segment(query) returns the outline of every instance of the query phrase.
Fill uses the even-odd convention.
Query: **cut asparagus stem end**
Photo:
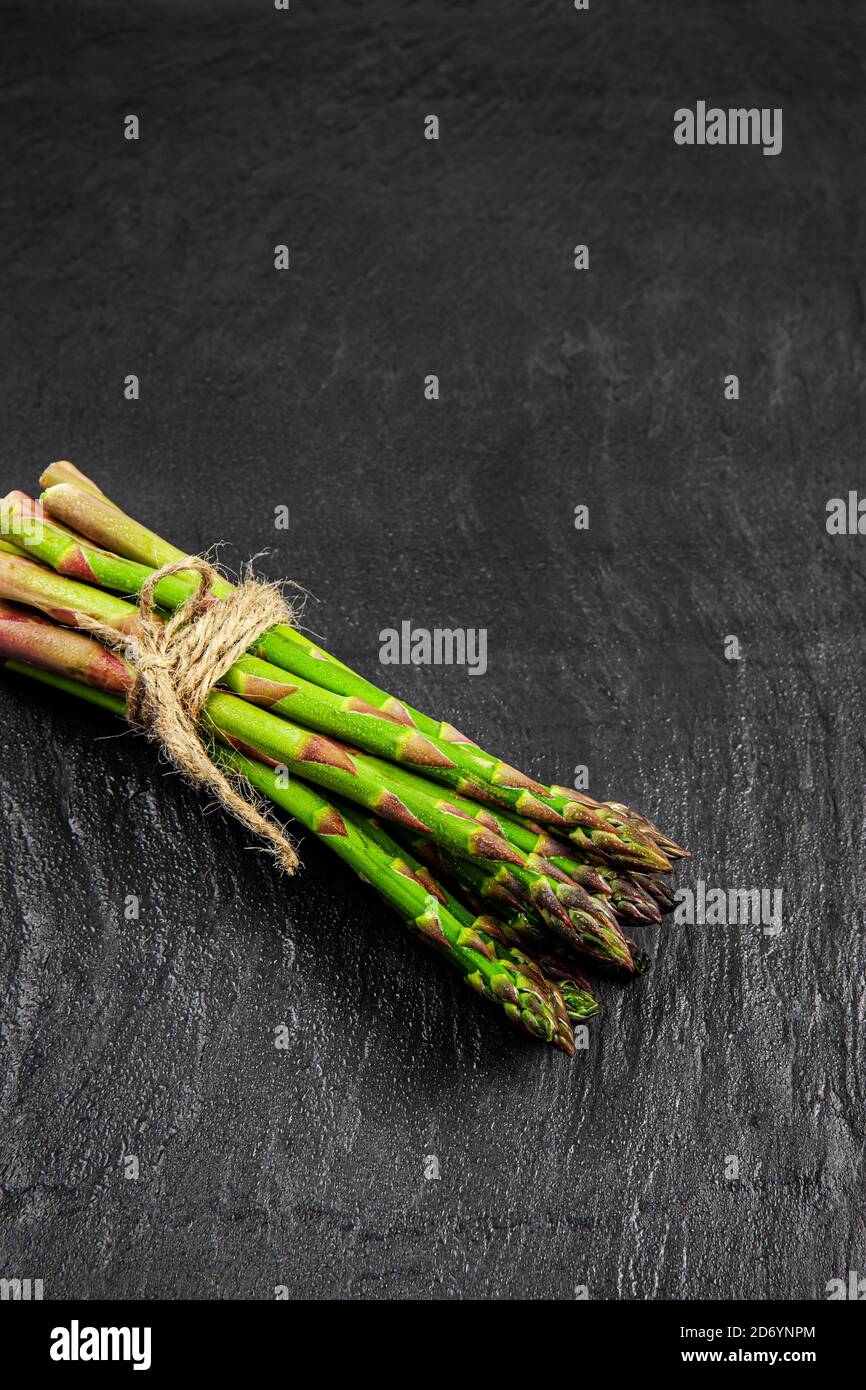
[[[48,488],[55,484],[68,483],[107,501],[99,486],[68,460],[59,460],[50,464],[41,475],[39,480],[41,488]]]

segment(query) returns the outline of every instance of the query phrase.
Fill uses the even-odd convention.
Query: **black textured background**
[[[306,842],[304,876],[282,883],[240,830],[159,768],[151,748],[11,677],[0,684],[2,995],[1,1275],[45,1279],[45,1296],[270,1298],[279,1284],[296,1297],[571,1297],[584,1284],[593,1298],[823,1297],[827,1280],[866,1266],[859,1215],[862,1109],[864,539],[826,534],[826,501],[863,485],[863,6],[831,3],[559,3],[300,3],[285,15],[264,0],[2,6],[0,385],[4,487],[28,487],[51,458],[71,457],[132,512],[192,550],[223,538],[228,564],[265,549],[260,570],[299,578],[316,596],[306,620],[339,655],[377,679],[378,630],[398,624],[487,626],[491,668],[482,680],[453,667],[383,673],[405,694],[547,778],[588,763],[592,790],[632,800],[693,849],[679,882],[784,889],[784,931],[673,926],[644,933],[656,969],[629,989],[602,985],[606,1011],[575,1063],[520,1039],[416,945],[327,852]],[[697,102],[784,107],[784,152],[676,147],[672,111]],[[590,244],[589,274],[571,268],[576,242]],[[140,142],[121,138],[126,113],[141,116]],[[126,894],[141,896],[141,922],[123,920]],[[439,144],[422,139],[426,113],[441,118]],[[741,400],[723,400],[723,376],[740,375]],[[290,273],[272,268],[278,242],[291,246]],[[141,401],[122,398],[128,372],[141,376]],[[426,374],[440,375],[441,401],[423,400]],[[291,507],[289,535],[272,526],[278,503]],[[590,531],[574,531],[576,504],[590,506]],[[281,1021],[294,1028],[287,1052],[272,1043]],[[743,645],[739,663],[722,656],[728,634]],[[439,1158],[441,1180],[424,1180],[425,1155]],[[740,1180],[725,1180],[726,1155],[740,1157]],[[141,1177],[126,1181],[121,1159],[132,1152]]]

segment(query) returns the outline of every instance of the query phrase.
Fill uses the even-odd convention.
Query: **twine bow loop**
[[[134,676],[127,703],[129,720],[160,746],[177,768],[193,782],[208,788],[233,816],[270,844],[279,862],[290,874],[298,866],[297,854],[285,833],[260,807],[255,793],[243,777],[229,773],[215,763],[202,734],[202,710],[208,695],[228,670],[269,627],[293,623],[293,612],[276,585],[248,579],[225,598],[215,599],[211,587],[222,576],[205,558],[192,555],[164,566],[150,574],[140,590],[138,630],[133,640],[90,619],[85,625],[111,646],[125,648],[133,660]],[[158,583],[176,573],[194,574],[198,581],[193,594],[165,621],[155,608]]]

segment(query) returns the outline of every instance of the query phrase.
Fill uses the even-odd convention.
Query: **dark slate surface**
[[[673,926],[644,933],[656,970],[630,989],[602,986],[606,1013],[573,1064],[511,1034],[320,848],[306,843],[304,876],[281,883],[244,834],[159,767],[150,747],[9,678],[0,687],[2,990],[1,1274],[44,1279],[47,1295],[227,1298],[422,1296],[652,1298],[823,1297],[827,1280],[866,1266],[858,1215],[862,1118],[863,538],[827,535],[825,503],[863,484],[862,17],[854,4],[597,4],[296,4],[287,16],[261,3],[220,3],[2,6],[2,427],[5,486],[30,486],[50,458],[73,457],[134,513],[193,549],[224,538],[228,563],[265,549],[264,572],[297,577],[317,596],[307,620],[342,657],[377,678],[378,630],[401,622],[488,627],[491,668],[482,680],[455,668],[389,673],[401,690],[547,777],[587,763],[593,787],[639,804],[694,850],[680,882],[783,889],[783,928]],[[700,100],[784,108],[784,153],[674,146],[673,108]],[[570,268],[576,242],[590,244],[589,274]],[[140,142],[121,139],[127,112],[141,116]],[[291,272],[272,269],[277,242],[291,246]],[[441,375],[441,401],[422,399],[426,374]],[[128,372],[141,375],[141,401],[122,399]],[[427,113],[441,118],[439,144],[421,138]],[[291,506],[289,536],[272,527],[277,504]],[[123,919],[127,894],[141,896],[141,921]],[[590,531],[573,530],[576,504],[590,506]],[[740,401],[722,399],[729,372],[740,375]],[[288,1051],[272,1045],[281,1021],[294,1031]],[[742,660],[724,659],[728,635],[740,638]],[[424,1180],[426,1155],[438,1157],[441,1179]]]

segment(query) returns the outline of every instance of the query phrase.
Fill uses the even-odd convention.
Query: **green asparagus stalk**
[[[310,828],[376,888],[412,930],[461,970],[467,983],[492,1003],[500,1005],[508,1018],[532,1036],[552,1043],[571,1056],[574,1040],[561,997],[535,967],[530,969],[512,953],[499,950],[495,942],[475,924],[461,923],[421,882],[392,868],[387,854],[382,853],[354,818],[339,815],[322,796],[299,780],[283,783],[273,771],[256,760],[236,752],[224,759],[258,790]]]
[[[675,892],[671,885],[664,880],[657,876],[632,872],[627,876],[638,888],[644,892],[658,904],[659,911],[663,914],[673,911],[676,904]]]
[[[609,824],[615,827],[619,825],[632,830],[657,845],[664,854],[671,858],[689,857],[687,851],[661,832],[655,824],[638,812],[622,803],[613,801],[599,801],[574,789],[554,784],[551,789],[553,795],[573,804],[565,809],[566,820],[578,816],[577,807],[602,813]]]
[[[620,969],[632,974],[634,968],[631,949],[615,922],[603,922],[587,914],[570,910],[569,915],[575,933],[567,939],[557,932],[552,939],[538,913],[528,910],[502,880],[501,873],[487,871],[482,867],[452,854],[428,840],[399,831],[400,839],[407,839],[415,853],[432,868],[437,877],[451,879],[483,910],[490,904],[499,919],[507,926],[511,939],[520,940],[531,955],[536,956],[543,951],[560,953],[563,957],[575,955],[582,956],[607,969]]]
[[[501,837],[465,814],[456,814],[447,801],[420,779],[409,779],[396,790],[389,785],[390,776],[398,771],[393,765],[361,753],[281,719],[233,695],[214,692],[206,699],[202,713],[203,723],[230,746],[339,793],[387,819],[430,836],[447,849],[493,868],[503,861],[519,872],[527,868],[523,855]],[[0,626],[0,642],[14,642],[6,654],[18,659],[24,639],[38,664],[77,678],[87,668],[91,683],[97,685],[105,656],[101,645],[90,638],[55,626],[32,614],[25,639],[22,621],[7,621]],[[571,918],[541,875],[520,874],[524,895],[550,926],[568,940],[574,933]],[[111,670],[112,690],[125,681],[127,690],[132,680],[131,669],[114,664]]]
[[[492,787],[472,777],[464,776],[458,763],[451,760],[451,752],[462,758],[474,756],[454,746],[421,734],[418,730],[379,716],[375,711],[366,712],[360,701],[335,695],[297,677],[289,681],[284,671],[256,658],[243,657],[223,676],[222,686],[277,715],[392,760],[422,769],[425,775],[474,796],[488,797]],[[59,575],[24,557],[0,556],[0,597],[33,605],[60,622],[82,627],[82,617],[96,620],[119,633],[135,635],[138,624],[138,609],[102,589]]]
[[[566,1009],[569,1020],[573,1025],[583,1022],[601,1012],[601,1006],[595,998],[589,981],[567,959],[543,953],[535,961],[547,979],[558,984]]]
[[[69,484],[93,495],[109,505],[113,505],[94,481],[90,479],[80,470],[68,460],[60,460],[51,463],[43,473],[40,482],[41,486],[48,487],[54,484]]]
[[[552,966],[547,978],[558,982],[571,1023],[582,1021],[599,1013],[600,1007],[586,978],[566,958],[537,952],[526,956],[516,943],[515,938],[501,922],[488,914],[475,914],[449,890],[447,880],[434,878],[424,864],[410,855],[404,845],[398,845],[373,817],[363,816],[364,828],[383,848],[396,855],[391,862],[399,871],[411,873],[433,893],[464,926],[475,928],[490,936],[515,959],[529,968],[537,968],[541,958],[548,959]],[[351,806],[345,808],[350,816],[360,814]],[[551,949],[542,937],[542,948]]]
[[[124,718],[126,714],[126,701],[123,697],[98,688],[90,684],[67,677],[47,668],[40,667],[11,657],[7,659],[0,650],[0,667],[8,672],[22,675],[67,694],[72,695],[100,708]]]
[[[214,733],[234,748],[324,786],[406,828],[429,836],[443,849],[461,858],[477,861],[486,871],[506,870],[515,905],[530,909],[567,947],[632,968],[630,954],[602,899],[591,901],[583,889],[548,877],[496,832],[493,818],[473,819],[473,802],[442,799],[418,777],[292,725],[231,695],[215,692],[208,697],[202,714]],[[24,652],[32,663],[113,691],[128,691],[134,675],[127,663],[90,638],[54,625],[29,610],[6,605],[0,615],[0,654],[19,659]]]
[[[656,922],[660,919],[657,907],[650,896],[612,871],[607,871],[607,880],[601,879],[612,898],[612,909],[604,894],[588,893],[572,875],[582,867],[571,859],[555,858],[549,853],[560,845],[552,837],[537,835],[523,823],[458,796],[452,796],[448,802],[464,815],[471,816],[523,852],[529,869],[545,878],[562,905],[568,910],[571,923],[580,931],[582,947],[590,946],[590,954],[597,959],[600,955],[630,969],[629,952],[616,920],[615,912],[628,919],[641,922]],[[483,886],[475,885],[479,895],[524,910],[519,903],[521,875],[510,866],[502,865],[494,872],[483,870]],[[403,785],[405,775],[397,772],[394,785]],[[599,926],[605,929],[600,943],[596,938]]]
[[[49,468],[40,480],[47,485],[41,500],[52,515],[67,523],[77,532],[135,562],[155,568],[184,558],[186,554],[134,521],[102,495],[62,480]],[[271,661],[343,695],[352,695],[414,723],[424,734],[474,746],[450,724],[433,720],[371,684],[293,629],[283,626],[266,634],[261,643],[261,654]],[[545,812],[534,812],[540,821],[565,818],[583,830],[579,844],[588,838],[604,849],[603,837],[609,836],[608,848],[617,851],[620,838],[628,844],[635,867],[665,871],[671,866],[656,840],[646,837],[635,820],[624,820],[617,810],[609,811],[603,802],[590,807],[560,790],[552,791],[498,760],[490,758],[503,782],[514,785],[543,804]],[[121,584],[108,585],[117,588],[132,587]],[[611,832],[615,822],[618,834]]]
[[[333,802],[345,820],[354,825],[358,832],[377,846],[393,870],[413,878],[432,894],[467,931],[478,932],[500,958],[512,960],[537,977],[540,987],[549,985],[550,976],[546,979],[531,956],[525,954],[496,919],[488,915],[474,913],[450,891],[446,883],[433,877],[425,866],[410,853],[404,844],[398,844],[388,832],[375,818],[340,800]],[[568,991],[568,1008],[562,1012],[572,1023],[593,1016],[601,1010],[586,979],[576,971],[563,968],[557,963],[557,972],[567,988],[560,986],[563,1001]],[[551,1001],[553,1007],[558,1013],[561,1003],[558,991],[553,993]]]
[[[392,870],[385,859],[320,794],[299,779],[284,786],[270,768],[227,748],[218,754],[224,766],[247,778],[251,785],[297,819],[370,883],[416,935],[432,946],[460,971],[467,984],[489,1001],[502,1008],[508,1019],[536,1039],[549,1042],[570,1056],[574,1051],[567,1006],[558,987],[537,969],[481,930],[461,923],[420,884]],[[126,714],[123,697],[16,659],[0,657],[0,662],[7,670],[31,678],[120,715]],[[569,1006],[575,1007],[569,987]]]
[[[35,561],[27,554],[10,554],[3,552],[0,556],[0,597],[35,607],[58,622],[71,627],[82,626],[81,617],[93,619],[121,634],[135,635],[140,629],[139,613],[134,605],[90,585],[62,577]]]
[[[592,932],[605,931],[605,944],[615,942],[622,964],[628,968],[628,955],[614,917],[603,898],[594,899],[568,877],[535,856],[526,856],[516,845],[511,845],[512,857],[495,867],[507,869],[507,881],[511,891],[539,916],[546,926],[568,945],[578,946],[587,927]],[[404,768],[391,766],[367,758],[366,763],[373,763],[380,780],[408,806],[416,808],[419,815],[432,798],[439,812],[449,820],[454,818],[467,824],[477,823],[493,836],[500,845],[508,843],[497,819],[483,808],[460,796],[432,797],[422,778]],[[444,844],[441,834],[430,836],[443,847],[461,855],[458,848]],[[429,826],[434,818],[428,813],[425,817]],[[464,853],[462,858],[478,858]]]
[[[285,679],[285,665],[248,657],[236,665],[225,681],[229,688],[281,714],[337,737],[345,737],[383,756],[423,765],[428,777],[468,793],[569,830],[563,815],[534,793],[545,789],[512,768],[474,747],[420,732],[411,720],[401,734],[394,727],[408,722],[396,716],[377,691],[377,706],[356,694],[336,695],[294,669],[291,683]],[[83,581],[99,588],[136,594],[153,570],[90,545],[57,526],[24,493],[9,493],[0,505],[9,532],[30,530],[27,552],[72,582]],[[621,861],[651,868],[665,867],[658,858],[635,849],[600,825],[579,828],[596,849],[619,856]],[[172,610],[186,602],[197,589],[197,577],[181,573],[163,577],[153,593],[159,606]],[[275,641],[280,644],[282,629],[274,628],[261,639],[259,648],[266,653]],[[128,631],[134,628],[135,616],[130,614]],[[107,506],[112,515],[121,515],[115,508]],[[304,656],[307,665],[316,658]]]
[[[288,720],[275,720],[244,702],[214,694],[206,706],[218,733],[241,747],[302,772],[297,763],[309,760],[317,770],[306,769],[306,775],[336,790],[333,778],[350,774],[355,780],[350,796],[391,818],[411,816],[415,827],[421,827],[455,852],[473,856],[483,844],[466,827],[475,818],[492,832],[500,859],[506,844],[499,821],[465,798],[435,796],[431,786],[404,769],[375,762],[360,766],[366,775],[360,781],[349,754],[327,739],[297,739],[304,732]],[[81,612],[125,632],[132,632],[137,610],[99,589],[43,571],[26,560],[0,558],[0,594],[29,599],[64,621],[78,621]],[[519,894],[566,943],[597,917],[614,931],[618,930],[601,897],[593,898],[557,868],[514,847],[508,859]],[[424,742],[424,735],[384,722],[386,738]],[[69,644],[75,660],[83,662],[81,645]],[[86,651],[105,656],[99,645],[85,646]],[[259,724],[259,735],[250,734],[250,722]],[[364,718],[358,714],[345,714],[346,721]],[[52,644],[61,642],[56,629]],[[320,765],[332,765],[328,775]],[[394,787],[403,795],[392,796]],[[270,730],[270,742],[262,742]],[[120,669],[116,658],[113,671]]]
[[[655,898],[643,889],[627,874],[621,874],[611,868],[602,870],[610,890],[614,909],[618,916],[629,920],[635,924],[658,924],[661,919],[661,913]]]
[[[12,555],[18,557],[23,557],[26,553],[22,547],[16,545],[6,538],[0,537],[0,553]]]
[[[38,664],[101,691],[125,697],[130,685],[130,672],[121,658],[98,643],[37,616],[31,608],[0,599],[0,658]]]
[[[577,989],[582,990],[586,983],[576,969],[571,951],[558,941],[551,941],[536,919],[529,915],[505,892],[490,891],[489,877],[477,866],[457,859],[427,840],[398,831],[398,836],[412,846],[423,861],[432,868],[440,885],[453,880],[460,888],[467,902],[484,914],[487,901],[493,901],[499,928],[506,940],[526,949],[535,961],[548,963],[541,968],[552,978],[573,980]],[[603,937],[589,930],[583,936],[581,953],[603,970],[625,968],[631,973],[643,973],[649,966],[649,959],[631,939],[623,938],[621,947],[617,941],[607,943]]]
[[[534,854],[577,882],[581,882],[587,871],[593,876],[593,881],[601,885],[601,894],[610,895],[615,913],[636,922],[657,923],[661,919],[655,896],[632,879],[609,866],[586,866],[574,858],[575,850],[574,846],[551,834],[543,826],[497,812],[497,824],[502,834],[526,853]]]

